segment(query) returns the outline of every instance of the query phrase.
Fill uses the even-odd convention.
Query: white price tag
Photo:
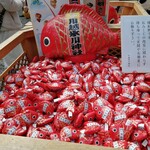
[[[130,73],[135,71],[140,73],[144,72],[142,73],[150,72],[150,30],[150,17],[148,16],[122,16],[121,19],[121,35],[122,61],[122,71],[126,73]]]

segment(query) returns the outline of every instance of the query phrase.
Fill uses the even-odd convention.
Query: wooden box
[[[4,85],[3,79],[6,75],[17,71],[21,66],[26,65],[31,62],[31,61],[33,57],[38,55],[38,53],[34,35],[33,30],[31,23],[28,23],[25,27],[11,37],[0,45],[0,59],[1,59],[6,56],[9,52],[13,50],[13,48],[20,44],[22,45],[24,51],[0,76],[0,92],[3,88],[3,83]],[[79,144],[62,142],[46,140],[36,139],[24,137],[5,135],[0,134],[0,150],[50,150],[48,149],[56,150],[82,150],[80,149],[87,150],[113,150],[113,148],[108,148],[99,146],[83,145]],[[110,6],[111,5],[115,7],[119,6],[122,7],[122,12],[121,10],[120,15],[148,15],[138,2],[120,2],[116,1],[114,2],[110,2]],[[120,29],[120,24],[109,24],[109,27],[114,31],[116,31]]]

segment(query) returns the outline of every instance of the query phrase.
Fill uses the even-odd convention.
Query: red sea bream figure
[[[106,23],[103,21],[102,17],[97,14],[94,10],[85,5],[71,4],[73,5],[65,4],[61,9],[58,15],[46,23],[46,24],[43,28],[41,36],[41,44],[42,50],[44,55],[50,58],[66,58],[73,61],[78,62],[89,60],[91,60],[95,58],[97,53],[103,54],[107,53],[109,48],[113,46],[118,46],[120,38],[118,32],[116,33],[112,32],[108,27]]]

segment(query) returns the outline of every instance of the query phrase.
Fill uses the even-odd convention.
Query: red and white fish
[[[86,123],[85,121],[83,125],[84,133],[84,134],[89,135],[93,135],[99,132],[101,128],[100,129],[100,124],[98,122],[92,121],[86,121]]]
[[[41,127],[37,127],[37,130],[40,131],[45,132],[45,133],[49,138],[51,134],[55,132],[56,132],[56,131],[53,124],[47,124]]]
[[[40,130],[32,125],[29,127],[27,134],[27,137],[35,138],[46,139],[47,139],[47,134],[43,131]]]
[[[84,144],[93,144],[94,140],[94,136],[90,135],[92,136],[86,135],[84,133],[84,129],[82,130],[80,130],[80,135],[78,140],[77,143]]]
[[[34,123],[37,119],[38,117],[38,113],[33,110],[27,110],[23,111],[22,113],[20,113],[13,117],[13,119],[14,119],[20,124],[23,126],[23,125],[28,126],[29,126]]]
[[[53,140],[60,141],[60,133],[59,132],[55,132],[51,134],[50,135],[50,139]]]
[[[115,8],[111,6],[109,6],[109,10],[108,19],[108,23],[111,24],[115,24],[119,23],[119,16]]]
[[[17,113],[16,105],[17,101],[16,98],[10,98],[8,99],[4,102],[3,102],[1,106],[5,107],[4,108],[4,112],[6,116],[6,118],[14,117]]]
[[[6,91],[0,91],[0,103],[1,103],[8,99],[9,95],[10,94]]]
[[[143,130],[134,130],[134,131],[131,136],[131,139],[134,143],[134,141],[141,142],[147,138],[148,136],[147,131]]]
[[[92,9],[85,5],[81,5],[75,4],[69,5],[67,4],[63,6],[62,7],[59,13],[59,14],[49,21],[47,22],[43,28],[41,36],[41,44],[42,50],[44,55],[50,58],[54,58],[63,57],[70,59],[75,62],[82,62],[88,60],[90,60],[96,58],[96,53],[101,53],[106,54],[108,50],[109,47],[114,46],[118,46],[120,37],[118,32],[116,33],[112,32],[104,21],[101,16],[100,16]]]
[[[109,127],[109,131],[110,137],[111,137],[113,141],[120,140],[129,140],[130,136],[133,132],[134,130],[134,126],[132,124],[128,124],[128,122],[124,122],[123,124],[123,122],[119,124],[117,123],[111,124],[110,129]]]
[[[116,148],[127,149],[128,148],[128,144],[127,141],[123,140],[119,140],[117,141],[107,141],[103,144],[105,145],[103,146]]]
[[[70,142],[72,140],[78,140],[80,134],[79,130],[75,129],[75,127],[71,126],[66,126],[62,128],[60,132],[60,139],[61,141]]]
[[[26,135],[27,131],[28,130],[26,126],[22,126],[18,124],[17,123],[14,119],[10,118],[12,119],[9,119],[5,121],[2,129],[2,133],[5,134],[13,135],[22,136]]]
[[[72,117],[71,120],[68,116],[67,112],[60,112],[59,114],[58,112],[54,118],[54,125],[57,130],[59,130],[66,126],[67,126],[71,125],[72,121]]]
[[[48,124],[53,122],[54,118],[54,117],[53,113],[52,115],[47,115],[39,114],[37,120],[36,119],[35,123],[37,126],[38,127],[44,126]]]

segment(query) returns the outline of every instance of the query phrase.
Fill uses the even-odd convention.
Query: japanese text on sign
[[[150,30],[150,17],[148,16],[125,16],[121,17],[121,29],[122,55],[122,70],[127,73],[135,71],[138,72],[150,72]]]
[[[70,4],[80,4],[80,0],[70,0]]]

